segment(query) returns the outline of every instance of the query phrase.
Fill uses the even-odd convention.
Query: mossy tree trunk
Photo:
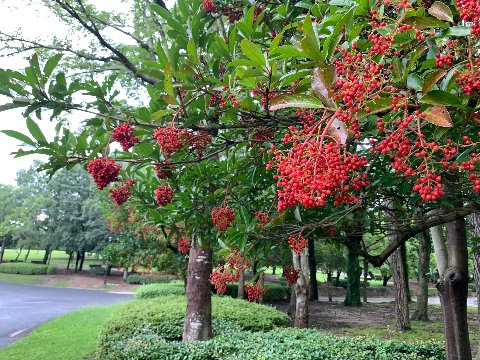
[[[355,252],[348,248],[347,261],[347,291],[344,303],[345,306],[361,306],[362,302],[361,303],[360,288],[361,281],[360,279],[361,269],[359,265],[359,257]],[[359,243],[362,237],[355,236],[357,237],[352,237],[351,241],[355,241]]]
[[[198,241],[191,247],[189,255],[186,295],[187,303],[186,313],[183,336],[183,341],[189,341],[208,340],[213,338],[211,317],[212,311],[210,277],[212,269],[212,250],[209,241],[204,241],[203,245]]]

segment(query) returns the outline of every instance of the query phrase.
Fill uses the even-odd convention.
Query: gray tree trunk
[[[466,232],[466,223],[464,218],[458,218],[458,219],[446,225],[447,231],[447,268],[437,284],[444,317],[445,347],[447,360],[471,360],[472,358],[468,331],[467,310],[468,284],[468,256]]]
[[[418,277],[418,286],[417,305],[417,309],[413,317],[413,319],[420,321],[429,321],[428,314],[428,292],[430,260],[430,255],[431,249],[430,240],[429,236],[427,232],[423,232],[418,235],[419,245],[418,252],[419,250]]]
[[[473,254],[474,275],[476,287],[477,305],[477,311],[480,316],[480,252],[478,248],[479,244],[475,244]],[[471,228],[471,232],[473,237],[480,238],[480,214],[473,214],[469,216],[469,221]]]
[[[347,263],[347,291],[344,303],[345,306],[361,306],[360,287],[360,277],[361,269],[359,265],[359,260],[358,256],[355,252],[348,248]]]
[[[363,302],[367,304],[368,298],[367,290],[368,286],[368,270],[369,266],[368,265],[368,260],[367,262],[364,258],[363,265],[363,271],[364,275],[363,280]]]
[[[294,327],[299,328],[308,328],[309,320],[308,297],[308,274],[309,270],[308,261],[308,246],[298,254],[292,251],[293,263],[294,267],[299,270],[299,276],[293,287],[295,294],[296,301],[295,304],[295,310]]]
[[[188,267],[188,276],[186,293],[187,303],[186,313],[183,336],[183,341],[208,340],[213,337],[211,319],[212,306],[211,305],[211,291],[210,276],[212,269],[212,250],[209,242],[207,241],[203,248],[198,242],[190,248]]]
[[[402,247],[398,247],[391,255],[395,297],[395,310],[394,308],[396,328],[400,331],[407,331],[411,329],[410,320],[408,300],[408,292],[406,276],[406,266],[402,252]],[[397,208],[394,200],[392,199],[387,202],[386,218],[389,219],[391,224],[395,224],[396,214]],[[396,226],[392,225],[388,235],[387,233],[390,242],[395,242],[399,232]]]
[[[5,236],[1,239],[0,246],[0,263],[3,262],[5,248],[6,246],[6,238]]]

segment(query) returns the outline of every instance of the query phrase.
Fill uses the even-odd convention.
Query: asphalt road
[[[0,282],[0,348],[4,347],[27,334],[37,326],[49,320],[66,313],[83,307],[109,305],[115,303],[124,302],[132,299],[134,295],[124,294],[118,294],[97,290],[88,290],[48,287],[22,285]]]

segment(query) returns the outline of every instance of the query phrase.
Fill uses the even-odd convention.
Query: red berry
[[[121,165],[115,163],[114,159],[102,158],[91,160],[87,167],[88,171],[92,176],[94,181],[99,189],[101,190],[107,186],[112,182],[117,181]]]

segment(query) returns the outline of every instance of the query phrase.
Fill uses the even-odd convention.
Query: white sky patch
[[[68,34],[68,27],[59,20],[46,9],[40,1],[22,0],[0,0],[2,4],[2,11],[0,11],[0,31],[10,34],[18,32],[24,39],[42,39],[42,43],[49,44],[54,35]],[[0,176],[0,183],[7,184],[15,184],[16,173],[21,169],[29,168],[35,159],[46,160],[46,156],[34,155],[14,159],[11,153],[20,147],[20,142],[1,133],[0,134],[0,162],[2,169]],[[21,108],[0,112],[0,130],[14,130],[28,134]],[[99,10],[121,12],[130,10],[129,1],[113,0],[91,0],[87,2],[96,6]],[[20,70],[28,66],[28,61],[24,58],[29,54],[19,54],[8,57],[0,57],[0,68],[16,70]],[[32,118],[37,122],[49,141],[53,140],[55,124],[49,121],[47,114],[39,122],[33,114]],[[75,129],[85,117],[81,114],[74,114],[68,118]],[[107,33],[111,39],[117,41],[133,41],[120,33]],[[175,0],[167,0],[166,4],[170,7],[174,5]],[[7,102],[8,98],[0,96],[0,104]]]

